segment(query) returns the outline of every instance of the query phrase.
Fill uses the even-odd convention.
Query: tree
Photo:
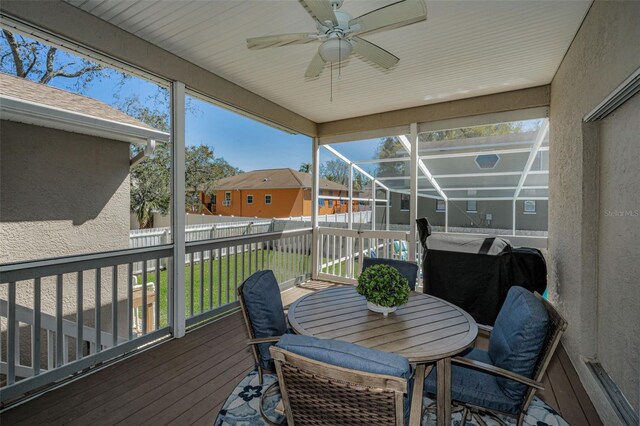
[[[381,140],[378,146],[376,154],[377,158],[382,159],[399,157],[398,153],[401,153],[405,150],[399,140],[395,137],[388,137]],[[378,164],[377,175],[379,177],[385,177],[402,176],[406,175],[406,162],[387,162]]]
[[[324,178],[324,179],[339,183],[343,185],[348,185],[349,167],[345,162],[337,159],[332,159],[334,160],[329,160],[324,163],[320,165],[320,177]]]
[[[522,131],[522,122],[508,122],[506,123],[500,123],[464,128],[427,132],[419,134],[419,141],[423,142],[460,139],[475,137],[502,135],[516,133]]]
[[[312,171],[312,164],[310,163],[304,162],[300,164],[299,171],[305,173],[311,173]]]
[[[185,202],[187,209],[194,212],[198,211],[203,207],[200,198],[200,192],[207,194],[213,193],[217,179],[235,175],[242,172],[241,170],[232,166],[222,158],[214,158],[214,151],[205,145],[187,147],[185,154],[186,172],[185,195],[186,199]]]
[[[79,91],[85,88],[94,79],[113,72],[99,64],[78,56],[69,54],[54,47],[15,34],[3,28],[2,35],[5,43],[1,43],[0,60],[0,71],[44,84],[48,84],[54,79],[58,78],[75,79],[76,86]]]
[[[349,166],[344,162],[335,158],[334,160],[329,160],[320,165],[320,177],[331,181],[336,182],[348,187],[349,179]],[[353,190],[358,191],[362,191],[368,182],[368,179],[361,173],[354,169],[353,176]]]
[[[148,228],[153,226],[153,213],[156,211],[164,215],[168,213],[170,204],[171,166],[171,160],[169,146],[160,143],[156,148],[153,158],[146,158],[141,162],[132,167],[130,173],[131,184],[130,185],[130,201],[131,211],[135,213],[140,227],[143,228]],[[131,145],[133,155],[143,148],[135,145]]]

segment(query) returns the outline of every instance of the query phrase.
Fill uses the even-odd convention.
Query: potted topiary
[[[393,312],[400,306],[407,303],[410,290],[407,279],[403,276],[394,268],[388,265],[378,264],[367,268],[362,272],[358,278],[357,292],[366,298],[368,309],[375,312],[382,313],[386,317],[388,313]]]

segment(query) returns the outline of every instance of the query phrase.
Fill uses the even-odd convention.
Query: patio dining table
[[[365,298],[357,293],[353,285],[322,290],[306,295],[292,304],[288,312],[288,319],[295,333],[323,338],[343,340],[366,347],[398,354],[405,357],[416,366],[413,396],[421,401],[424,387],[424,376],[428,365],[436,364],[437,373],[436,377],[437,385],[436,401],[438,425],[450,424],[451,412],[451,357],[473,345],[478,333],[478,327],[473,318],[463,310],[441,299],[421,293],[411,292],[408,302],[386,317],[368,310]],[[421,403],[412,404],[411,424],[419,425],[423,408]]]

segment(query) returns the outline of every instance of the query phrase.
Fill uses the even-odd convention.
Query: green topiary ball
[[[364,270],[358,278],[357,292],[365,297],[367,301],[386,307],[393,307],[405,304],[408,300],[410,289],[407,278],[403,276],[394,268],[390,266],[382,264],[378,264],[369,267]]]

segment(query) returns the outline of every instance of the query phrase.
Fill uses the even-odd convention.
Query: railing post
[[[320,262],[319,261],[319,241],[318,218],[319,179],[319,141],[317,137],[314,137],[312,144],[312,204],[311,212],[312,228],[312,263],[311,271],[312,279],[317,279],[318,275]]]
[[[371,205],[372,213],[372,224],[371,229],[374,230],[376,229],[376,182],[374,179],[372,182],[372,201]]]
[[[349,198],[348,213],[348,228],[349,230],[353,229],[353,163],[349,163],[349,181],[348,194]],[[346,237],[346,252],[347,276],[349,277],[353,277],[353,243],[350,237]]]
[[[172,267],[170,272],[171,304],[171,320],[174,337],[184,337],[186,329],[185,306],[185,180],[185,85],[180,82],[173,82],[171,89],[172,114],[171,127],[172,155],[172,215],[173,249]]]

